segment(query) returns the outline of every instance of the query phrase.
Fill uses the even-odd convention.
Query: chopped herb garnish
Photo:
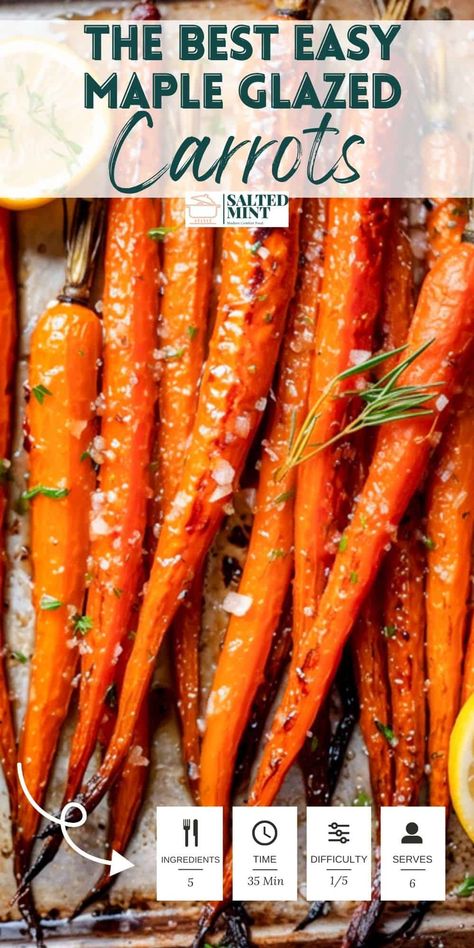
[[[264,319],[264,323],[269,324],[273,322],[273,313],[269,312],[265,314]]]
[[[22,664],[26,664],[28,662],[28,658],[26,655],[19,651],[12,651],[12,656],[14,660]]]
[[[159,241],[163,241],[168,234],[177,229],[173,227],[158,226],[158,227],[150,229],[148,232],[148,236],[155,240]]]
[[[271,550],[270,550],[268,554],[268,558],[272,561],[277,559],[282,558],[286,555],[286,551],[282,548],[275,548]]]
[[[396,747],[398,743],[398,739],[394,733],[392,728],[375,719],[375,724],[380,733],[384,736],[388,743],[392,747]]]
[[[460,886],[454,891],[457,896],[465,898],[471,896],[474,892],[474,876],[466,876]]]
[[[62,606],[62,602],[54,597],[47,594],[45,594],[41,597],[40,604],[40,609],[44,611],[53,611],[58,609]]]
[[[349,368],[334,377],[326,387],[308,413],[286,461],[277,472],[277,479],[282,479],[291,468],[302,463],[321,451],[358,431],[371,427],[411,418],[416,418],[433,414],[433,409],[429,407],[429,403],[438,392],[441,383],[433,382],[430,386],[418,385],[397,385],[400,378],[410,365],[417,360],[434,341],[429,340],[379,379],[368,383],[364,389],[358,390],[335,391],[340,384],[350,378],[369,372],[387,359],[400,355],[405,350],[406,346],[376,355],[363,362]],[[357,397],[361,400],[363,407],[355,417],[337,433],[326,441],[311,443],[311,438],[316,422],[320,416],[323,403],[331,396],[348,398]]]
[[[258,302],[263,302],[267,300],[268,296],[268,294],[261,294],[256,296],[256,298]]]
[[[26,491],[21,495],[23,500],[27,502],[39,495],[54,499],[61,499],[67,497],[69,493],[69,489],[65,488],[54,488],[41,485],[36,485],[36,486]]]
[[[358,792],[356,797],[354,801],[354,806],[365,807],[371,805],[371,799],[364,790],[360,789]]]
[[[89,450],[84,450],[86,451],[83,451],[80,457],[80,461],[88,460],[88,459],[92,461],[92,458]]]
[[[40,405],[42,405],[46,396],[52,396],[52,392],[42,384],[38,384],[32,388],[32,393]]]
[[[195,326],[191,325],[187,327],[187,333],[190,339],[192,340],[196,337],[198,333],[198,328]]]
[[[421,540],[422,542],[428,550],[432,551],[432,550],[436,549],[436,544],[434,540],[430,537],[429,536],[421,535]]]
[[[348,539],[346,535],[343,534],[340,539],[338,548],[340,552],[344,552],[347,548],[348,543]]]
[[[354,571],[351,571],[350,576],[350,582],[353,584],[357,584],[358,582],[358,573]]]
[[[319,744],[319,740],[317,736],[318,735],[313,735],[310,744],[311,752],[315,753],[318,748]]]
[[[391,639],[395,638],[397,629],[395,625],[390,624],[388,625],[384,625],[382,629],[382,633],[386,638]]]
[[[121,588],[117,587],[113,587],[113,594],[118,598],[120,598],[122,595],[123,591]]]
[[[74,627],[74,631],[84,637],[92,628],[93,624],[92,618],[86,615],[76,615],[73,621]]]
[[[277,505],[284,503],[289,500],[293,498],[294,494],[294,490],[290,488],[290,490],[283,492],[274,499],[274,504]]]
[[[256,254],[257,254],[259,250],[262,246],[262,241],[257,241],[252,244],[250,248],[250,252],[255,255]]]

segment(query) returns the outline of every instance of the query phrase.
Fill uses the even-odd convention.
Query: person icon
[[[424,839],[418,834],[419,828],[415,822],[411,822],[406,825],[406,833],[408,834],[401,839],[402,844],[422,844]]]

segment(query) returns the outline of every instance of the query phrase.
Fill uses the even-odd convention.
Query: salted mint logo
[[[234,226],[243,226],[254,227],[260,224],[271,226],[284,227],[288,226],[288,211],[289,195],[285,192],[262,192],[240,191],[225,192],[209,191],[207,192],[188,192],[185,199],[186,207],[186,226],[190,227],[201,226],[213,227]]]

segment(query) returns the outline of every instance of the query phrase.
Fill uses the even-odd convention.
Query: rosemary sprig
[[[297,436],[293,440],[286,461],[276,472],[276,481],[282,480],[290,469],[304,462],[321,451],[354,433],[363,429],[393,422],[433,414],[433,409],[427,406],[441,383],[433,382],[430,386],[416,385],[396,385],[399,379],[409,366],[423,354],[434,340],[429,340],[379,379],[368,383],[365,389],[357,390],[345,390],[339,393],[335,390],[340,384],[353,377],[369,372],[388,359],[392,359],[406,350],[406,345],[374,356],[341,372],[330,381],[308,413]],[[357,396],[362,402],[361,411],[336,434],[325,442],[311,443],[312,434],[316,423],[321,414],[322,405],[330,396],[335,397],[351,398]]]

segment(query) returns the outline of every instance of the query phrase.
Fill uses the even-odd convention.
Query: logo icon
[[[254,825],[252,829],[252,836],[254,840],[258,845],[265,846],[271,845],[277,839],[278,833],[276,825],[269,820],[261,820]]]
[[[211,194],[197,192],[186,194],[186,222],[187,226],[215,226],[220,223],[219,218],[220,204]]]

